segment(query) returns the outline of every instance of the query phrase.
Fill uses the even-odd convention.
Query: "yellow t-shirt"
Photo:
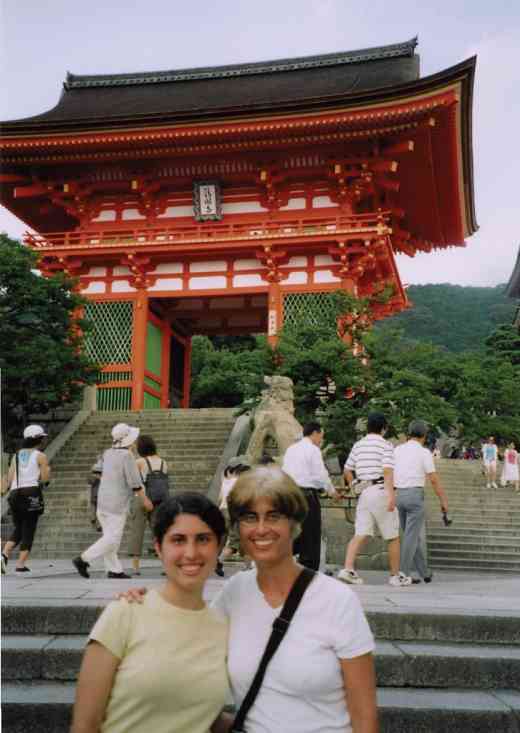
[[[164,600],[157,590],[151,590],[145,597],[143,604],[129,604],[124,601],[116,601],[109,604],[93,628],[89,638],[102,644],[121,661],[117,671],[101,732],[109,733],[206,733],[228,699],[229,690],[226,664],[228,628],[226,619],[210,608],[195,611],[177,608]]]

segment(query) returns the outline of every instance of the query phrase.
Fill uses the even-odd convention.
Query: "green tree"
[[[260,393],[263,383],[263,375],[272,373],[273,367],[272,363],[273,355],[263,335],[253,340],[254,347],[240,351],[225,347],[219,348],[206,336],[195,336],[192,342],[192,378],[191,403],[193,407],[212,407],[216,406],[229,407],[237,406]],[[251,341],[244,341],[245,346],[251,346]]]
[[[491,333],[485,342],[488,352],[495,354],[503,357],[515,365],[520,365],[520,334],[517,328],[511,323],[506,323],[501,325]]]
[[[68,402],[79,398],[83,386],[96,382],[98,368],[85,354],[83,348],[84,336],[89,324],[78,316],[78,310],[86,301],[73,291],[75,282],[61,273],[47,279],[37,273],[38,257],[32,250],[9,238],[4,234],[0,234],[0,365],[2,377],[2,411],[6,449],[11,450],[29,416],[37,412],[46,412]]]

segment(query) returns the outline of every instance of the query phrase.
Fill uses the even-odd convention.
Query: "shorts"
[[[484,461],[484,467],[489,470],[489,469],[493,469],[496,470],[497,466],[497,461],[495,460],[491,460],[493,461]]]
[[[399,518],[397,508],[390,512],[387,511],[388,497],[387,492],[381,486],[376,485],[365,488],[358,501],[356,512],[355,527],[355,536],[374,536],[376,527],[384,540],[391,540],[399,537]]]

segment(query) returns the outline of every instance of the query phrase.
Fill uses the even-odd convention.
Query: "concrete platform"
[[[350,586],[358,595],[365,609],[373,611],[381,610],[420,613],[458,614],[518,617],[520,622],[520,575],[479,573],[442,570],[435,573],[432,583],[400,588],[389,587],[387,573],[380,571],[359,571],[366,584],[359,586]],[[86,605],[104,605],[123,589],[144,586],[151,588],[163,583],[160,562],[154,559],[142,560],[142,575],[128,580],[107,579],[103,572],[94,570],[90,579],[81,578],[68,560],[33,559],[30,564],[32,573],[17,574],[14,569],[15,563],[11,562],[1,584],[3,605],[55,605],[59,602]],[[206,595],[209,601],[217,592],[225,581],[215,576],[207,582]],[[226,563],[226,577],[241,570],[241,563]],[[520,641],[520,623],[517,636]]]

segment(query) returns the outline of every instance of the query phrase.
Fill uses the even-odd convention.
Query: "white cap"
[[[23,433],[23,438],[34,438],[47,436],[43,428],[39,425],[34,424],[26,427]]]
[[[120,447],[127,447],[133,444],[136,440],[139,434],[140,430],[139,428],[130,426],[124,423],[118,423],[113,428],[111,432],[114,444],[116,444]]]

